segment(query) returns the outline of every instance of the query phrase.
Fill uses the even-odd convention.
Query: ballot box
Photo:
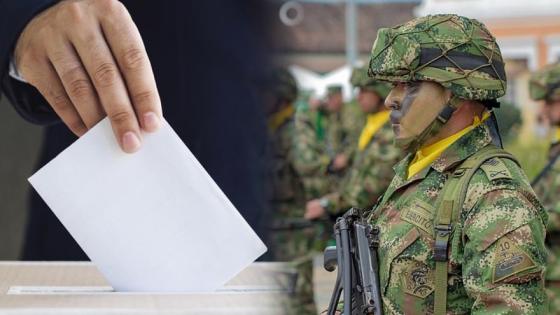
[[[294,271],[287,264],[258,262],[252,264],[216,292],[186,293],[144,292],[115,292],[92,262],[0,262],[0,314],[78,314],[82,315],[113,314],[239,314],[285,314],[285,308],[294,284]]]

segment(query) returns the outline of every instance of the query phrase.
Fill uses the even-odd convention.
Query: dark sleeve
[[[36,89],[30,85],[16,80],[9,76],[9,62],[16,42],[20,34],[29,21],[38,13],[56,3],[56,0],[0,0],[0,95],[5,95],[10,101],[21,116],[32,123],[41,124],[50,124],[58,121],[58,118],[46,101]]]

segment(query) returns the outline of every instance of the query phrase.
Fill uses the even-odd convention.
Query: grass
[[[518,139],[513,139],[505,144],[505,149],[515,155],[530,180],[537,176],[539,172],[546,166],[549,143],[546,139],[535,139],[523,142]]]

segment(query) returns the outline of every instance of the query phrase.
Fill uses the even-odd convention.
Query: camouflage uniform
[[[362,129],[366,122],[366,115],[362,111],[359,106],[356,100],[344,104],[341,113],[342,127],[346,132],[346,137],[345,142],[348,144],[343,152],[349,157],[353,157],[356,150],[356,146],[355,145],[357,142]]]
[[[534,186],[535,192],[542,202],[549,215],[549,219],[547,227],[547,243],[549,252],[547,264],[546,278],[549,297],[551,303],[550,314],[560,314],[560,197],[557,195],[560,190],[560,158],[557,157],[560,153],[560,143],[556,142],[550,146],[549,164],[538,177],[538,179]],[[530,81],[530,94],[532,99],[538,101],[560,96],[560,64],[552,64],[534,74]]]
[[[315,232],[313,228],[292,228],[288,225],[292,220],[302,218],[304,213],[305,201],[302,182],[294,167],[294,154],[292,145],[295,129],[294,119],[295,109],[291,103],[297,98],[297,88],[294,78],[285,70],[277,70],[271,83],[277,99],[286,104],[270,116],[269,125],[272,159],[270,167],[272,174],[272,194],[271,201],[273,208],[273,228],[270,234],[270,247],[273,257],[277,261],[290,262],[297,272],[295,287],[294,298],[286,311],[290,314],[316,314],[312,284],[312,266],[310,252],[313,245],[312,241]]]
[[[327,152],[324,140],[321,140],[317,131],[317,124],[316,113],[310,109],[305,107],[299,107],[296,111],[294,125],[295,133],[292,142],[294,157],[294,166],[300,177],[302,178],[306,200],[317,198],[329,191],[333,184],[333,178],[327,175],[331,159]]]
[[[547,217],[520,167],[509,158],[493,157],[479,168],[473,167],[474,175],[467,184],[464,203],[459,204],[455,213],[449,209],[455,200],[460,200],[461,192],[443,190],[464,174],[463,166],[481,157],[487,148],[493,146],[488,125],[481,124],[460,138],[443,152],[432,164],[408,179],[407,172],[414,155],[410,154],[394,168],[396,175],[379,203],[371,212],[370,221],[381,229],[378,251],[380,281],[384,312],[388,314],[464,314],[546,314],[546,297],[543,278],[546,255],[544,246],[545,226]],[[506,87],[503,63],[495,39],[479,21],[453,15],[436,15],[416,19],[391,29],[381,29],[372,50],[369,73],[375,79],[398,82],[417,81],[435,81],[450,89],[455,97],[488,102],[503,95]],[[442,304],[436,301],[441,287],[446,294]],[[442,224],[443,218],[447,218],[447,224]]]
[[[323,203],[327,206],[327,210],[336,214],[351,207],[355,207],[363,209],[371,207],[380,196],[386,189],[390,182],[393,176],[392,166],[396,164],[403,156],[402,151],[393,145],[394,136],[390,121],[388,121],[373,135],[366,147],[362,150],[355,150],[353,156],[353,163],[343,179],[338,186],[337,192],[331,193],[323,198]],[[356,87],[373,91],[381,97],[381,102],[386,97],[390,89],[389,85],[382,82],[378,82],[367,77],[367,69],[355,69],[350,82]],[[357,148],[358,140],[357,136],[353,146]]]
[[[546,215],[534,194],[523,171],[512,160],[498,158],[492,162],[500,165],[506,176],[492,180],[492,168],[478,169],[468,186],[466,199],[451,237],[448,266],[447,311],[453,314],[542,314],[546,312],[546,298],[543,288],[542,275],[546,259],[544,245]],[[380,272],[380,281],[385,313],[390,314],[429,314],[434,312],[435,264],[433,253],[435,238],[435,219],[439,206],[439,198],[448,176],[453,176],[456,166],[492,142],[486,125],[481,125],[460,139],[450,147],[428,168],[407,180],[407,170],[413,154],[406,158],[395,167],[396,175],[379,205],[373,212],[371,222],[380,227],[380,245],[378,249]],[[508,261],[512,257],[520,259],[519,263]],[[513,265],[510,271],[503,266],[509,263]]]
[[[390,123],[385,123],[381,129],[375,134],[370,142],[364,150],[355,152],[352,165],[339,185],[338,191],[330,194],[324,197],[328,200],[327,206],[327,210],[332,213],[337,214],[353,206],[359,208],[364,209],[372,206],[389,185],[394,174],[391,167],[402,158],[401,151],[395,147],[393,143],[394,135]]]
[[[325,118],[326,118],[325,125],[326,135],[325,142],[327,153],[333,158],[338,154],[343,154],[350,159],[355,147],[353,142],[356,140],[357,134],[363,125],[363,116],[360,112],[357,106],[352,107],[352,104],[343,104],[339,112],[324,112]],[[342,94],[342,86],[338,85],[332,85],[328,87],[328,96],[339,93]],[[344,171],[341,171],[339,175],[343,175]]]

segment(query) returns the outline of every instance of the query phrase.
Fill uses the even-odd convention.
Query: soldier
[[[356,148],[351,166],[344,178],[340,182],[336,191],[317,199],[312,200],[307,203],[305,217],[309,219],[315,219],[324,215],[327,211],[334,215],[353,206],[364,209],[372,206],[380,195],[385,191],[393,176],[392,166],[402,157],[401,151],[393,145],[394,137],[389,119],[389,111],[384,108],[383,103],[390,89],[387,83],[376,81],[367,76],[367,68],[356,68],[353,73],[351,83],[359,89],[358,102],[362,110],[367,116],[367,123],[362,129],[358,140],[354,144]]]
[[[324,114],[326,119],[325,124],[325,142],[327,152],[333,159],[333,163],[336,163],[337,172],[341,175],[348,165],[350,156],[352,152],[351,131],[353,127],[347,126],[350,122],[344,119],[344,115],[349,113],[344,110],[344,105],[341,85],[331,85],[327,87],[327,97],[323,107],[324,111],[320,112]]]
[[[558,194],[560,187],[560,140],[558,132],[560,129],[560,64],[556,63],[548,66],[534,74],[531,79],[529,84],[530,94],[533,100],[544,102],[542,109],[542,116],[550,123],[551,127],[555,128],[555,134],[549,152],[549,161],[545,167],[533,182],[535,192],[542,202],[549,215],[549,219],[547,227],[547,243],[549,251],[545,278],[550,300],[550,314],[556,314],[560,313],[560,197]]]
[[[298,174],[302,178],[306,200],[317,198],[329,192],[333,186],[334,174],[339,172],[346,167],[346,158],[338,156],[332,156],[327,148],[325,114],[325,105],[315,99],[310,98],[307,105],[299,106],[296,111],[294,125],[295,131],[292,143],[294,155],[294,166]]]
[[[421,17],[395,27],[380,29],[373,47],[368,74],[374,79],[392,82],[394,86],[384,104],[392,110],[390,116],[397,144],[408,152],[407,156],[394,167],[395,177],[379,202],[369,215],[368,220],[379,228],[379,244],[378,248],[380,285],[384,313],[392,314],[545,314],[547,309],[543,275],[546,257],[544,241],[547,216],[515,158],[496,146],[496,127],[490,110],[500,104],[495,100],[505,94],[506,82],[503,59],[495,39],[483,24],[476,20],[454,15],[443,14]]]
[[[343,105],[341,114],[342,118],[342,127],[346,133],[346,137],[345,142],[348,144],[345,151],[350,158],[348,169],[352,166],[353,161],[352,159],[357,149],[356,143],[357,143],[363,128],[366,123],[366,119],[367,113],[364,113],[359,104],[358,98],[360,93],[358,91],[358,95],[351,101]],[[356,82],[357,79],[361,77],[361,68],[354,68],[350,77],[350,81],[356,91],[360,89],[351,82]]]
[[[302,182],[294,167],[294,155],[292,143],[294,135],[294,122],[295,108],[293,104],[297,97],[298,93],[297,85],[294,77],[286,69],[279,69],[273,73],[273,77],[269,83],[273,98],[267,102],[270,104],[268,124],[271,143],[272,159],[271,164],[272,176],[272,189],[273,225],[270,235],[270,247],[274,260],[278,261],[289,262],[297,272],[294,295],[294,299],[287,311],[291,314],[316,314],[313,292],[312,279],[312,249],[315,232],[313,227],[293,227],[289,225],[292,220],[301,218],[305,201],[303,186]]]

